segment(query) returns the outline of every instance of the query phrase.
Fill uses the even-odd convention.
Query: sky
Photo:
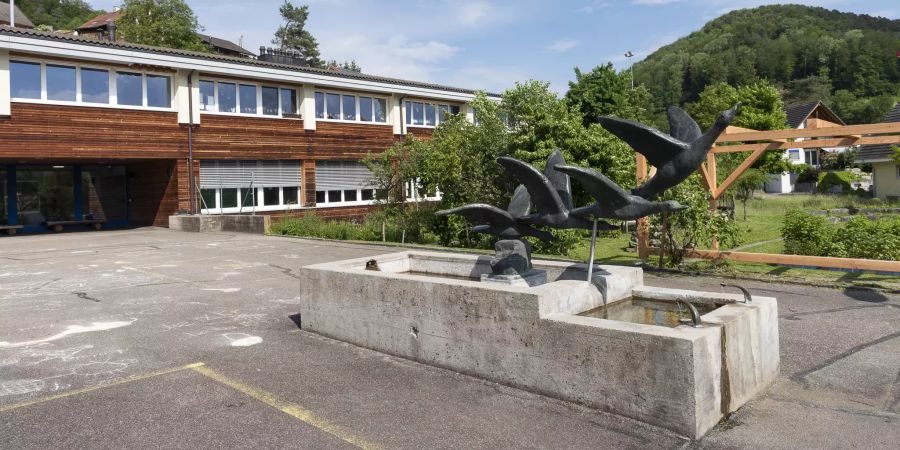
[[[564,94],[576,66],[586,71],[611,61],[617,69],[624,69],[661,47],[700,28],[706,22],[731,10],[780,2],[749,0],[568,0],[550,1],[528,0],[509,1],[473,0],[293,0],[295,5],[308,4],[311,12],[307,27],[317,39],[323,59],[356,60],[365,73],[498,92],[529,79],[549,81],[553,90]],[[282,22],[277,9],[283,0],[242,1],[228,0],[188,0],[206,34],[237,42],[257,54],[261,45],[271,46],[272,34]],[[833,0],[792,2],[900,20],[900,3],[896,0]],[[111,10],[120,0],[87,0],[96,8]],[[630,61],[623,55],[627,50],[634,54]]]

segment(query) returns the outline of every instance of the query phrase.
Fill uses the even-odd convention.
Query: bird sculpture
[[[651,200],[667,189],[678,184],[699,168],[715,141],[740,112],[741,104],[739,101],[733,108],[719,113],[714,123],[705,134],[701,134],[699,126],[684,110],[676,107],[670,107],[668,113],[671,135],[667,135],[654,128],[629,120],[601,116],[598,121],[606,129],[629,144],[634,150],[645,156],[650,164],[656,167],[657,173],[644,184],[632,190],[632,194]]]
[[[591,205],[572,210],[572,215],[582,217],[589,217],[622,220],[632,220],[654,214],[681,210],[687,207],[675,201],[655,202],[630,193],[601,173],[592,169],[573,166],[559,165],[554,169],[567,174],[576,180],[597,202]]]
[[[516,219],[529,213],[530,207],[530,196],[525,186],[521,185],[515,190],[511,201],[506,210],[488,204],[470,204],[436,212],[438,216],[459,215],[479,224],[471,229],[475,232],[491,234],[504,240],[515,239],[520,239],[525,236],[529,236],[548,241],[556,239],[551,233],[536,229],[526,224],[517,222]]]
[[[497,160],[505,169],[526,187],[537,210],[537,212],[517,218],[519,222],[529,225],[536,225],[559,229],[593,229],[593,222],[587,219],[569,214],[572,208],[571,193],[568,181],[568,174],[561,177],[555,175],[553,181],[546,175],[531,165],[519,160],[509,157],[502,157]],[[604,221],[598,221],[598,228],[602,230],[613,230],[619,228]],[[552,170],[552,163],[547,169]],[[556,159],[551,155],[551,161]],[[561,156],[558,160],[562,161]]]

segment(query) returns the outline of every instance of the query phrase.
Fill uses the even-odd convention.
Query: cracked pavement
[[[146,228],[130,230],[0,238],[0,434],[9,448],[169,447],[264,448],[278,447],[347,448],[347,442],[189,369],[143,379],[131,378],[199,362],[218,373],[303,408],[323,419],[384,448],[747,448],[895,448],[900,438],[900,303],[899,295],[866,289],[840,290],[761,282],[738,282],[756,294],[778,297],[782,372],[776,384],[698,441],[690,441],[663,430],[617,416],[348,345],[298,329],[297,269],[303,265],[394,252],[396,248],[284,238],[220,233],[196,234]],[[734,292],[720,286],[721,279],[647,273],[646,285]],[[60,398],[14,409],[5,408],[49,396]]]

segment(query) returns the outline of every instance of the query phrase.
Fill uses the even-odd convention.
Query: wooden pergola
[[[793,129],[761,131],[731,126],[720,136],[707,156],[707,161],[698,169],[704,186],[710,194],[709,206],[712,211],[716,209],[718,200],[733,183],[742,175],[767,151],[783,151],[789,149],[821,148],[826,147],[845,147],[872,144],[900,144],[900,123],[886,123],[855,125],[841,125],[821,119],[809,118],[804,129]],[[763,263],[843,269],[900,272],[900,261],[893,261],[739,252],[733,251],[720,251],[717,240],[713,239],[711,248],[707,250],[694,250],[687,256],[713,260],[730,260]],[[718,179],[716,154],[750,152],[742,163],[719,184]],[[660,250],[651,247],[649,237],[649,219],[643,218],[638,220],[637,229],[638,253],[643,260]],[[636,153],[636,180],[639,185],[653,172],[643,155]]]

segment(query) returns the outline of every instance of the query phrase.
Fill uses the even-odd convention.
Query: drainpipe
[[[188,101],[189,105],[188,152],[188,170],[190,214],[196,214],[196,194],[193,165],[193,139],[192,132],[194,123],[193,120],[193,95],[192,90],[193,86],[192,79],[196,70],[192,69],[188,75]]]
[[[403,105],[404,99],[408,96],[405,94],[399,97],[399,102],[401,114],[400,120],[401,130],[401,140],[405,140],[406,132],[405,116],[403,112]]]

